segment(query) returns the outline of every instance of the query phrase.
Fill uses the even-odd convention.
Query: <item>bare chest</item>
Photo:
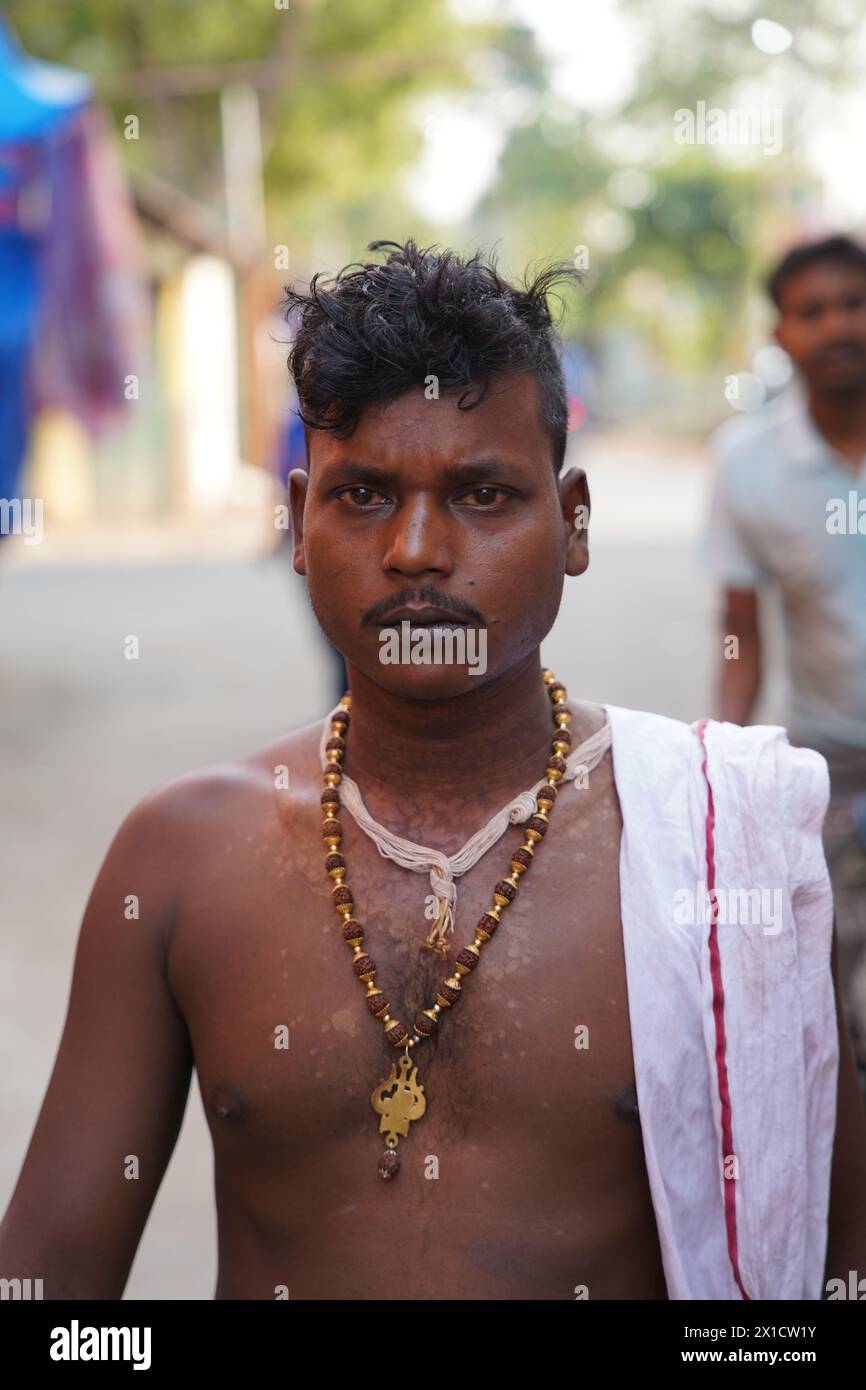
[[[170,959],[171,984],[189,1026],[201,1091],[219,1159],[279,1172],[351,1142],[374,1163],[383,1147],[370,1097],[399,1055],[383,1038],[382,1025],[369,1014],[333,909],[315,815],[308,836],[289,835],[276,819],[266,815],[231,835],[181,908]],[[619,811],[602,775],[590,793],[565,790],[544,845],[454,1008],[445,1011],[434,1037],[413,1053],[427,1103],[419,1155],[470,1145],[519,1155],[540,1145],[565,1170],[604,1154],[607,1163],[633,1158],[638,1126],[619,907]],[[410,1027],[419,1010],[430,1007],[460,948],[468,942],[521,833],[514,827],[458,883],[457,913],[448,962],[421,946],[431,923],[424,915],[430,880],[384,859],[345,814],[345,851],[356,908],[391,1013]]]

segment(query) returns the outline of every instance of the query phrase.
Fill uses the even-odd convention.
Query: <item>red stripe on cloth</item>
[[[713,793],[707,770],[707,751],[705,737],[707,720],[703,719],[696,725],[702,751],[702,771],[707,785],[708,803],[706,823],[707,892],[713,895],[710,899],[709,951],[711,976],[713,988],[713,1011],[716,1041],[715,1054],[718,1088],[721,1107],[723,1180],[725,1216],[728,1251],[734,1278],[744,1300],[751,1301],[744,1287],[739,1268],[736,1211],[736,1179],[725,1174],[725,1159],[734,1154],[732,1112],[726,1060],[726,1041],[724,1011],[724,998],[717,930],[718,903],[714,895],[715,886],[714,834],[715,818]]]

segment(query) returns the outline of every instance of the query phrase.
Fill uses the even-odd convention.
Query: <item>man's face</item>
[[[307,576],[312,604],[323,630],[348,662],[380,687],[409,698],[438,699],[456,696],[493,680],[533,653],[552,626],[560,604],[564,573],[581,574],[588,562],[586,530],[574,530],[575,507],[590,505],[584,474],[576,469],[560,482],[553,473],[550,438],[540,422],[534,374],[522,373],[494,381],[481,405],[458,410],[459,391],[428,400],[420,386],[388,402],[365,408],[351,437],[341,440],[324,431],[310,431],[310,473],[293,472],[290,481],[295,537],[294,568]],[[432,654],[435,639],[453,658],[416,664],[383,660],[383,634],[392,633],[418,651],[426,640]],[[484,642],[484,672],[477,655]],[[461,625],[462,635],[443,624]],[[464,650],[469,660],[454,660]]]
[[[866,272],[844,263],[827,260],[814,263],[795,274],[783,287],[779,322],[776,332],[777,339],[816,393],[829,395],[866,389]]]

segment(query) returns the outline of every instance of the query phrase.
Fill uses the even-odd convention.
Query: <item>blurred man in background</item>
[[[834,888],[844,1000],[866,1094],[866,250],[845,236],[835,236],[791,249],[769,277],[768,291],[779,313],[774,335],[797,369],[795,384],[756,414],[727,421],[711,438],[716,474],[706,542],[712,570],[724,593],[724,647],[720,671],[720,718],[747,724],[760,691],[763,663],[758,594],[773,585],[781,595],[788,681],[788,722],[791,741],[817,749],[828,759],[832,797],[825,825],[825,848]]]

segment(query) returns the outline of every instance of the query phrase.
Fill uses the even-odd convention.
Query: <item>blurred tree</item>
[[[127,116],[139,117],[138,138],[121,141],[129,169],[156,174],[202,203],[223,207],[219,93],[230,82],[247,81],[258,89],[265,151],[265,178],[270,238],[304,252],[316,240],[336,240],[355,249],[375,235],[400,235],[410,223],[423,223],[403,201],[397,177],[418,153],[423,137],[412,118],[415,104],[425,93],[469,89],[476,83],[470,65],[480,52],[500,55],[502,79],[510,85],[538,81],[539,60],[525,31],[499,23],[463,23],[443,0],[291,0],[284,9],[274,0],[91,0],[33,6],[32,0],[11,0],[4,8],[23,45],[34,55],[88,71],[122,135]]]

